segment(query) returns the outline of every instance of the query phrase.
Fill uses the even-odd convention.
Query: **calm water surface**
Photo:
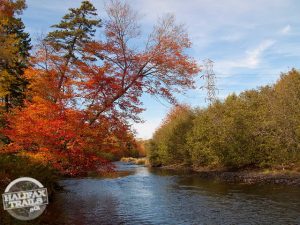
[[[54,200],[48,207],[43,217],[51,218],[51,224],[93,225],[102,224],[130,224],[134,225],[151,224],[179,224],[193,224],[197,225],[206,224],[279,224],[283,225],[290,224],[300,224],[300,189],[296,187],[287,187],[272,185],[243,185],[223,183],[199,178],[196,174],[176,173],[158,169],[150,169],[142,166],[128,165],[121,163],[117,163],[118,171],[129,171],[128,175],[110,179],[69,179],[60,181],[67,191],[57,194]]]

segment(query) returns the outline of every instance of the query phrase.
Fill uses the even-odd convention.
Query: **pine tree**
[[[22,106],[25,95],[25,90],[28,82],[24,76],[24,71],[28,64],[29,52],[31,48],[29,34],[24,31],[25,27],[21,19],[17,17],[26,7],[24,0],[19,0],[15,1],[9,0],[1,0],[0,17],[0,66],[0,95],[5,109],[7,112],[11,108],[17,106]]]
[[[52,27],[57,29],[48,34],[45,40],[58,52],[60,52],[68,61],[66,62],[70,63],[73,60],[77,59],[80,55],[84,54],[82,50],[83,44],[91,41],[96,31],[95,27],[100,27],[101,21],[100,19],[96,19],[97,14],[96,9],[89,1],[83,1],[79,8],[72,8],[68,10],[71,12],[65,15],[60,23],[52,26]]]
[[[52,26],[55,30],[49,33],[45,39],[45,45],[51,48],[52,53],[58,57],[56,58],[49,59],[55,61],[54,63],[58,68],[59,74],[58,83],[57,87],[58,91],[63,91],[66,89],[64,86],[67,81],[69,77],[68,70],[70,71],[73,65],[83,60],[92,60],[95,58],[90,58],[85,52],[84,47],[86,43],[92,42],[96,31],[96,27],[101,27],[101,20],[97,18],[97,11],[95,7],[88,1],[82,1],[80,8],[73,8],[69,9],[70,12],[63,17],[60,23]],[[55,98],[54,101],[55,102],[59,99]]]

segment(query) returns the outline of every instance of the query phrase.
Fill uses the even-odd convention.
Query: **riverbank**
[[[296,186],[300,186],[300,170],[282,169],[267,169],[249,168],[237,170],[233,171],[225,168],[214,169],[210,168],[198,167],[190,167],[184,164],[176,164],[165,166],[151,166],[147,158],[142,158],[124,157],[119,161],[131,164],[142,165],[159,168],[164,170],[183,171],[194,173],[196,173],[200,178],[211,179],[232,183],[255,184],[275,184]]]
[[[7,185],[12,181],[18,178],[23,177],[32,177],[38,180],[46,187],[47,187],[49,196],[51,197],[53,193],[57,190],[61,188],[58,184],[58,181],[62,176],[56,171],[49,166],[38,163],[33,161],[26,157],[12,154],[0,154],[0,190],[2,194]]]
[[[150,165],[149,162],[149,160],[145,157],[138,158],[128,157],[124,157],[119,161],[126,163],[134,164],[139,165],[148,165],[146,166]]]
[[[41,182],[43,186],[47,188],[48,195],[50,203],[52,203],[54,199],[57,192],[62,189],[58,182],[62,177],[60,174],[49,166],[38,163],[33,161],[26,157],[13,154],[0,154],[0,191],[3,195],[5,189],[9,183],[18,178],[23,177],[31,177],[36,179]],[[11,216],[1,207],[0,212],[0,224],[20,224],[27,225],[38,224],[41,218],[36,219],[34,223],[31,221],[27,222],[23,221],[19,221],[15,219]],[[46,223],[41,222],[42,225]]]
[[[254,184],[276,184],[283,185],[300,186],[300,172],[295,170],[261,169],[248,169],[233,171],[223,169],[217,170],[213,170],[205,168],[193,168],[182,165],[172,165],[168,166],[161,166],[157,168],[168,170],[182,170],[189,171],[192,173],[196,173],[199,177],[207,179],[213,179],[221,181],[233,183]]]

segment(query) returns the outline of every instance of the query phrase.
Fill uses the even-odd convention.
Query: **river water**
[[[199,178],[197,174],[179,173],[158,169],[153,169],[142,166],[130,165],[123,163],[116,163],[120,175],[114,178],[98,179],[93,178],[77,179],[68,179],[60,181],[66,191],[56,194],[54,199],[48,206],[41,219],[49,224],[88,225],[128,224],[133,225],[151,224],[174,225],[192,224],[196,225],[207,224],[278,224],[282,225],[293,224],[300,224],[300,188],[274,185],[252,185],[232,184]]]

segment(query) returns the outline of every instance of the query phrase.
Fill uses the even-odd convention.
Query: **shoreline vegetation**
[[[295,186],[300,186],[300,172],[296,170],[269,169],[248,169],[238,170],[234,171],[225,169],[215,170],[204,168],[197,168],[187,167],[183,165],[171,165],[167,166],[161,166],[157,168],[168,170],[176,170],[180,171],[184,170],[189,171],[196,174],[200,177],[206,179],[212,179],[224,182],[234,183],[249,184],[273,184]]]
[[[148,167],[162,169],[160,170],[184,171],[194,173],[198,176],[204,179],[211,179],[220,181],[225,182],[233,183],[250,184],[273,184],[295,186],[300,186],[300,171],[295,169],[294,170],[281,168],[246,168],[238,170],[234,170],[223,168],[216,169],[200,167],[191,167],[187,165],[183,164],[178,164],[154,166],[150,164],[149,159],[146,157],[139,158],[129,157],[123,157],[120,161],[125,163],[137,165],[144,165]]]
[[[223,180],[250,183],[263,182],[267,183],[300,184],[300,144],[300,74],[298,70],[293,69],[282,75],[275,84],[261,87],[256,90],[247,90],[238,95],[233,94],[221,101],[217,100],[205,108],[195,108],[185,105],[178,105],[172,109],[146,146],[150,163],[153,167],[158,166],[165,168],[180,168],[185,167],[198,172],[204,177],[213,177]]]
[[[4,82],[0,82],[0,153],[15,153],[24,152],[29,157],[37,159],[68,176],[86,176],[91,171],[107,172],[111,170],[111,162],[123,156],[136,156],[138,145],[132,125],[133,122],[142,122],[141,114],[144,110],[141,99],[144,94],[161,97],[171,103],[175,103],[176,95],[194,88],[201,69],[197,61],[186,52],[191,48],[191,42],[184,26],[177,22],[174,15],[161,16],[149,33],[142,32],[140,25],[141,21],[136,12],[128,3],[118,0],[109,2],[101,11],[107,15],[102,18],[93,4],[85,0],[76,8],[70,8],[57,24],[52,25],[48,33],[31,48],[30,39],[20,16],[26,7],[25,0],[0,0],[3,5],[0,9],[0,29],[4,44],[0,48],[5,50],[0,56],[0,61],[4,66],[0,68],[0,76]],[[142,44],[137,48],[130,44],[137,41]],[[23,46],[25,42],[30,46]]]
[[[88,1],[83,1],[79,8],[70,9],[58,24],[52,26],[52,30],[45,37],[35,51],[31,51],[30,38],[20,17],[26,6],[25,1],[4,1],[5,5],[1,8],[0,27],[4,35],[3,49],[7,49],[1,57],[6,65],[0,71],[6,82],[1,82],[0,121],[0,188],[2,192],[9,182],[21,176],[32,176],[49,188],[50,195],[58,187],[57,182],[60,178],[69,176],[78,177],[87,176],[97,170],[99,176],[113,176],[111,162],[125,156],[140,156],[147,152],[147,158],[122,158],[121,162],[172,169],[187,167],[203,176],[251,183],[257,181],[292,184],[299,183],[300,151],[300,71],[293,69],[282,76],[276,84],[242,92],[238,95],[232,93],[223,101],[216,101],[205,108],[192,108],[186,105],[176,106],[157,130],[150,141],[137,141],[128,121],[139,121],[139,114],[142,110],[140,100],[145,86],[149,90],[149,94],[160,96],[175,104],[174,93],[193,88],[200,69],[192,57],[184,54],[191,45],[186,33],[173,17],[163,18],[150,36],[152,47],[141,52],[129,48],[124,41],[131,37],[124,37],[120,34],[138,34],[140,30],[135,30],[137,21],[131,21],[135,14],[127,4],[114,0],[107,9],[110,19],[104,23],[98,18],[96,8]],[[128,22],[132,22],[134,26],[123,26],[115,15],[126,13]],[[95,39],[94,33],[102,27],[107,41]],[[120,46],[128,47],[127,63],[122,61],[124,52]],[[78,97],[89,105],[84,108],[79,108]],[[51,67],[38,68],[42,63]],[[123,65],[133,65],[123,71]],[[217,168],[229,168],[222,171]],[[141,71],[137,78],[136,71]],[[143,72],[147,65],[147,72]]]
[[[23,177],[32,177],[38,180],[42,183],[44,187],[47,187],[49,197],[52,197],[54,193],[62,188],[58,184],[58,180],[63,177],[59,172],[47,165],[37,162],[35,162],[31,159],[25,156],[21,156],[12,154],[0,154],[0,190],[3,194],[5,189],[10,182],[18,178]]]
[[[146,158],[148,157],[141,157],[137,158],[131,157],[123,157],[119,160],[122,162],[131,164],[142,165],[150,165],[149,162],[150,161]]]
[[[0,191],[2,195],[9,183],[18,178],[23,177],[31,177],[36,179],[42,183],[47,189],[49,200],[51,203],[55,197],[55,193],[63,190],[63,187],[58,184],[59,179],[63,177],[58,171],[54,170],[51,166],[36,162],[26,156],[22,156],[13,154],[0,154]],[[35,223],[20,221],[18,221],[10,215],[0,206],[0,224],[36,224],[43,218],[37,218]]]

